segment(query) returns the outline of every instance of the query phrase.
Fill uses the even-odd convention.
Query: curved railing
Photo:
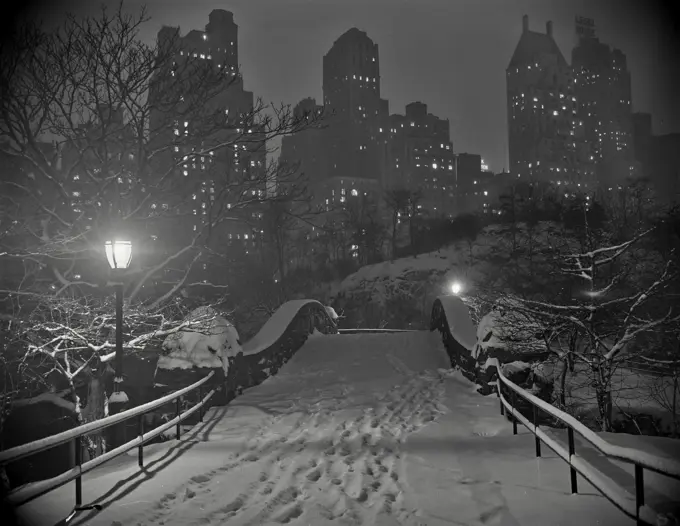
[[[644,479],[644,470],[652,471],[680,481],[680,462],[638,450],[610,444],[573,417],[525,390],[504,376],[501,364],[497,358],[489,358],[486,363],[485,377],[495,389],[500,401],[501,414],[508,414],[512,417],[513,431],[517,435],[517,422],[523,424],[535,437],[536,456],[541,457],[541,443],[544,443],[569,465],[572,493],[578,493],[577,472],[611,502],[628,516],[635,519],[638,525],[656,525],[659,518],[657,512],[645,504]],[[476,382],[478,375],[473,372],[478,369],[476,361],[470,352],[470,342],[457,342],[447,316],[451,316],[451,312],[438,297],[434,302],[430,330],[440,330],[453,366],[458,368],[470,379]],[[630,495],[624,488],[602,474],[582,458],[576,456],[574,437],[575,431],[606,457],[634,465],[635,496]],[[566,448],[539,426],[540,413],[547,414],[561,422],[567,427],[568,443]],[[518,410],[518,397],[531,406],[531,420]]]
[[[461,317],[460,324],[465,324],[464,327],[466,338],[461,342],[462,338],[454,336],[458,331],[453,330],[448,318],[447,313],[451,314],[452,309],[450,303],[455,300],[462,304],[462,300],[458,298],[450,299],[450,297],[439,297],[434,300],[432,310],[430,326],[430,331],[438,330],[441,333],[443,342],[451,363],[452,367],[458,368],[467,379],[476,383],[481,383],[476,374],[476,361],[472,355],[472,348],[474,344],[471,340],[470,331],[475,332],[474,326],[468,314],[466,318]]]
[[[245,389],[259,384],[267,378],[277,373],[281,366],[286,363],[305,342],[308,336],[316,330],[325,334],[338,333],[337,326],[321,303],[315,300],[292,300],[281,305],[268,321],[252,339],[242,345],[242,352],[228,358],[227,375],[225,379],[225,390],[227,403]]]

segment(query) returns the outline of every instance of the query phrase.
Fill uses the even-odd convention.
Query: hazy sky
[[[246,87],[266,101],[294,103],[309,95],[322,102],[322,58],[337,38],[351,26],[364,30],[379,45],[382,97],[390,101],[390,113],[403,113],[405,104],[414,101],[426,102],[431,113],[450,120],[451,138],[456,152],[480,153],[495,172],[507,166],[507,142],[505,70],[521,33],[523,14],[529,14],[530,29],[544,32],[546,20],[553,20],[555,39],[569,63],[574,42],[574,18],[576,14],[595,18],[599,39],[626,52],[632,77],[634,111],[652,112],[655,133],[680,132],[680,62],[676,57],[680,52],[678,18],[672,19],[671,4],[640,0],[226,0],[221,2],[202,0],[126,0],[123,6],[132,11],[146,4],[151,19],[142,37],[151,42],[162,25],[180,26],[183,35],[192,29],[204,29],[210,10],[218,8],[232,11],[239,26],[239,56]],[[53,0],[42,6],[43,16],[54,19],[69,10],[75,13],[95,13],[101,3],[94,0]],[[106,0],[106,5],[115,6],[119,2]]]

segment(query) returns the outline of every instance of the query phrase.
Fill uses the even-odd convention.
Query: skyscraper
[[[253,219],[261,215],[249,205],[233,212],[234,218],[243,221],[223,221],[219,227],[205,227],[214,221],[215,214],[222,214],[242,200],[255,202],[268,191],[263,177],[266,169],[266,151],[262,131],[253,116],[254,100],[253,93],[245,89],[238,65],[238,27],[231,12],[217,9],[211,12],[205,30],[192,30],[182,37],[179,27],[162,27],[158,35],[160,53],[171,55],[173,60],[164,62],[169,70],[150,82],[150,98],[153,102],[154,111],[150,118],[151,133],[160,146],[166,148],[165,166],[172,170],[184,217],[180,224],[158,224],[163,231],[154,233],[154,237],[164,237],[164,247],[173,242],[184,243],[203,229],[210,232],[211,244],[242,240],[247,247],[253,248],[259,235],[254,236]],[[164,105],[167,88],[180,94],[179,101],[171,100],[172,104]],[[174,208],[172,203],[152,203],[160,209]],[[194,89],[207,100],[191,101]],[[201,269],[208,270],[204,262]],[[221,72],[212,75],[208,71]]]
[[[328,120],[328,129],[324,132],[329,177],[356,178],[382,182],[388,136],[387,132],[388,102],[380,98],[380,79],[378,46],[362,31],[352,28],[338,38],[323,59],[323,88],[324,104],[332,116]]]
[[[305,177],[307,182],[312,185],[322,182],[327,178],[323,139],[324,128],[313,126],[299,131],[293,134],[282,137],[281,151],[279,161],[290,170],[297,168]],[[321,114],[323,107],[317,104],[314,98],[308,97],[300,101],[293,110],[295,118],[302,118],[307,115],[311,118],[315,114]]]
[[[631,115],[631,78],[627,68],[626,56],[619,49],[611,49],[595,36],[594,22],[589,20],[589,32],[578,31],[583,19],[577,19],[577,32],[580,36],[578,44],[572,51],[572,65],[575,77],[575,94],[578,101],[577,117],[584,123],[585,136],[595,163],[597,179],[605,187],[617,186],[623,183],[627,177],[636,175],[633,142],[633,127]]]
[[[389,117],[389,151],[385,182],[385,186],[422,191],[421,207],[424,213],[433,216],[445,216],[452,217],[456,214],[455,196],[454,154],[449,132],[449,119],[441,119],[427,111],[427,105],[421,102],[414,102],[407,105],[405,115],[394,114]]]
[[[577,187],[593,186],[593,174],[590,165],[590,155],[584,134],[584,127],[576,116],[577,101],[574,91],[574,80],[572,71],[554,40],[552,22],[547,22],[545,34],[529,30],[528,15],[523,17],[523,28],[521,36],[506,71],[510,170],[513,174],[534,180]]]

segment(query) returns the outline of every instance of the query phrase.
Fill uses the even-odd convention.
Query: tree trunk
[[[105,416],[105,398],[104,385],[100,378],[90,376],[88,387],[87,405],[83,408],[81,413],[83,424],[101,419]],[[85,441],[88,457],[84,458],[92,459],[102,454],[105,450],[105,443],[104,438],[101,432],[96,432],[85,437]]]
[[[560,376],[560,386],[559,401],[560,405],[563,410],[567,408],[566,401],[566,380],[568,368],[569,352],[563,361],[562,359],[562,368]]]
[[[606,432],[612,431],[612,413],[613,409],[611,388],[610,379],[610,374],[602,370],[604,364],[600,364],[595,370],[596,377],[595,381],[596,397],[598,407],[598,411],[600,419],[601,431]]]

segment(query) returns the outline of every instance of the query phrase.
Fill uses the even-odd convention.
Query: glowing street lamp
[[[452,294],[457,296],[461,293],[463,289],[462,284],[458,281],[454,281],[451,285],[451,290]]]
[[[131,260],[132,250],[132,245],[131,241],[126,241],[116,240],[114,241],[107,241],[105,244],[105,250],[107,259],[112,270],[124,269],[128,268]]]
[[[119,282],[115,284],[116,296],[116,336],[114,386],[114,393],[109,401],[111,403],[125,403],[127,400],[127,396],[119,390],[123,380],[123,283]],[[105,251],[108,262],[114,274],[118,274],[123,270],[127,269],[131,261],[132,249],[132,245],[131,241],[119,240],[114,240],[105,242]],[[116,413],[114,412],[110,406],[110,413]]]

